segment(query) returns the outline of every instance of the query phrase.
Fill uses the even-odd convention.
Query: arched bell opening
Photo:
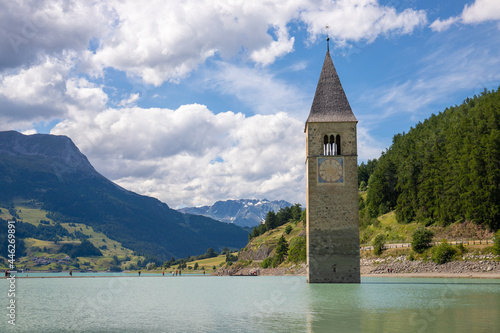
[[[337,134],[336,137],[336,143],[337,147],[335,156],[336,155],[342,155],[341,150],[341,139],[339,134]]]
[[[337,155],[341,155],[341,139],[339,134],[335,135],[333,134],[329,134],[331,135],[324,135],[323,140],[323,155],[330,156]]]

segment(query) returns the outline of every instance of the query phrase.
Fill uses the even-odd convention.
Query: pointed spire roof
[[[352,111],[344,91],[329,52],[328,49],[324,62],[309,115],[306,123],[315,122],[358,122]]]

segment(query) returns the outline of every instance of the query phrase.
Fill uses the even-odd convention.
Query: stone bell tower
[[[308,271],[307,278],[309,283],[360,283],[360,268],[357,161],[357,136],[356,132],[357,120],[352,111],[338,76],[329,52],[327,51],[309,116],[305,124],[306,142],[307,212],[307,257]]]

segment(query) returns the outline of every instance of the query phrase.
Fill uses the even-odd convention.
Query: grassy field
[[[6,208],[2,207],[0,207],[0,218],[4,219],[5,220],[12,220],[12,216],[8,211]]]
[[[397,243],[410,242],[412,233],[421,225],[419,223],[399,224],[396,220],[394,210],[377,218],[378,223],[373,224],[360,231],[360,244],[365,245],[370,244],[374,237],[380,233],[383,233],[386,237],[386,243]]]
[[[284,235],[287,242],[290,242],[290,240],[297,237],[300,233],[305,232],[304,222],[300,222],[298,223],[287,223],[275,229],[266,232],[258,237],[252,239],[247,246],[247,250],[248,249],[255,251],[263,244],[274,248],[277,244],[280,237]],[[288,234],[285,233],[285,229],[289,226],[293,227],[292,228],[291,232]]]
[[[93,245],[101,249],[104,256],[110,256],[117,255],[118,257],[133,256],[133,251],[129,249],[124,248],[119,242],[112,240],[103,234],[104,233],[97,232],[91,227],[84,224],[74,223],[60,223],[65,228],[71,233],[77,230],[81,232],[86,235],[90,236],[89,240],[93,243]],[[106,246],[106,249],[102,249],[103,246]]]
[[[226,256],[224,255],[219,255],[219,256],[211,258],[198,260],[186,263],[188,267],[187,269],[184,269],[181,271],[186,272],[197,273],[201,273],[204,271],[203,270],[208,274],[214,271],[213,266],[217,267],[216,268],[216,269],[226,262]],[[178,265],[175,265],[166,270],[170,271],[174,270],[172,271],[178,270]],[[198,263],[199,269],[195,271],[196,270],[189,269],[189,267],[195,268],[194,267],[195,263]]]
[[[374,237],[382,232],[386,238],[386,243],[409,243],[412,239],[412,235],[416,229],[423,226],[421,223],[415,222],[407,224],[401,224],[397,222],[394,210],[377,218],[377,222],[360,231],[360,241],[361,245],[370,245]],[[493,238],[493,233],[485,228],[472,222],[455,222],[445,227],[437,226],[426,227],[434,233],[434,241],[440,241],[444,239],[451,241],[484,240]]]
[[[196,261],[190,262],[189,261],[188,266],[194,266],[195,263],[198,263],[199,267],[211,268],[214,266],[219,267],[221,263],[224,263],[226,259],[226,255],[219,255],[219,256],[211,258],[198,260]]]
[[[66,241],[61,241],[56,244],[55,243],[51,241],[47,241],[33,238],[26,238],[25,240],[24,238],[26,248],[30,248],[37,247],[41,249],[47,249],[47,251],[52,251],[54,252],[58,250],[63,245],[67,243],[75,245],[80,244],[80,241],[76,240]],[[35,252],[38,253],[44,253],[42,252]]]
[[[16,206],[17,213],[22,221],[25,222],[30,223],[36,226],[40,225],[40,220],[44,220],[54,222],[46,216],[47,212],[33,205],[30,205],[24,202],[19,202]]]

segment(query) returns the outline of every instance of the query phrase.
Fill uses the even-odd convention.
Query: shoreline
[[[467,278],[490,279],[500,279],[500,261],[497,256],[482,256],[478,258],[468,258],[465,260],[459,260],[453,261],[443,264],[437,264],[433,262],[419,260],[413,261],[407,260],[405,256],[391,257],[360,260],[360,272],[362,277],[387,277],[410,278]],[[259,276],[305,276],[307,273],[307,268],[305,264],[301,264],[296,266],[269,268],[265,269],[256,267],[233,267],[226,269],[220,269],[212,275],[233,276],[243,276],[252,275],[253,272],[257,271]]]
[[[372,273],[361,274],[361,277],[366,277],[399,278],[449,278],[472,279],[500,279],[500,273],[478,273],[474,272],[466,273],[447,273],[443,272],[435,273],[424,272],[422,273],[380,273],[376,274]]]
[[[381,273],[376,274],[372,273],[364,273],[360,277],[400,278],[423,278],[466,279],[480,279],[491,280],[500,279],[500,273]],[[70,279],[93,278],[124,278],[128,277],[147,278],[170,278],[173,276],[156,276],[152,275],[146,276],[119,276],[105,275],[101,276],[97,275],[91,276],[42,276],[14,277],[17,279]],[[187,274],[184,276],[197,277],[214,277],[218,276],[245,277],[251,277],[251,275],[242,275],[238,274],[234,275],[204,275]],[[305,274],[262,274],[257,276],[305,276]],[[10,278],[3,278],[4,280]],[[181,279],[182,277],[176,277]]]
[[[105,278],[109,277],[114,278],[136,277],[139,278],[160,278],[173,277],[182,278],[182,276],[197,277],[215,277],[219,276],[244,277],[267,276],[307,276],[305,264],[300,267],[276,268],[260,269],[259,275],[251,275],[250,272],[256,269],[249,268],[245,268],[233,271],[228,274],[221,273],[204,275],[198,274],[184,274],[181,276],[173,276],[169,274],[164,276],[155,272],[147,273],[147,275],[139,276],[134,274],[112,275],[102,275],[98,272],[93,275],[77,275],[71,276],[67,275],[51,276],[15,276],[16,279],[56,279]],[[399,278],[438,278],[481,279],[500,279],[500,272],[463,272],[457,273],[441,271],[427,272],[396,272],[366,271],[366,267],[362,268],[361,277]],[[2,279],[9,279],[9,277],[2,277]],[[50,274],[52,272],[46,272]]]
[[[463,278],[486,279],[500,279],[500,262],[498,256],[483,256],[476,258],[469,258],[462,260],[458,260],[439,265],[432,262],[419,260],[413,261],[407,260],[405,256],[396,257],[376,258],[370,259],[362,258],[360,261],[360,272],[362,277],[383,277],[406,278]],[[221,268],[205,276],[307,276],[307,270],[306,264],[302,263],[297,265],[265,269],[257,266],[241,266],[236,264],[226,268]],[[19,276],[15,278],[85,278],[108,277],[132,277],[137,276],[137,272],[123,272],[123,275],[114,276],[109,274],[109,272],[89,272],[83,275],[77,273],[73,276],[66,275],[50,276],[51,272],[58,274],[69,272],[31,271],[23,272],[29,274],[35,273],[48,274],[49,276]],[[143,271],[144,277],[168,277],[172,275],[168,273],[163,276],[161,271]],[[193,272],[190,275],[187,270],[183,275],[192,276],[204,276]]]

